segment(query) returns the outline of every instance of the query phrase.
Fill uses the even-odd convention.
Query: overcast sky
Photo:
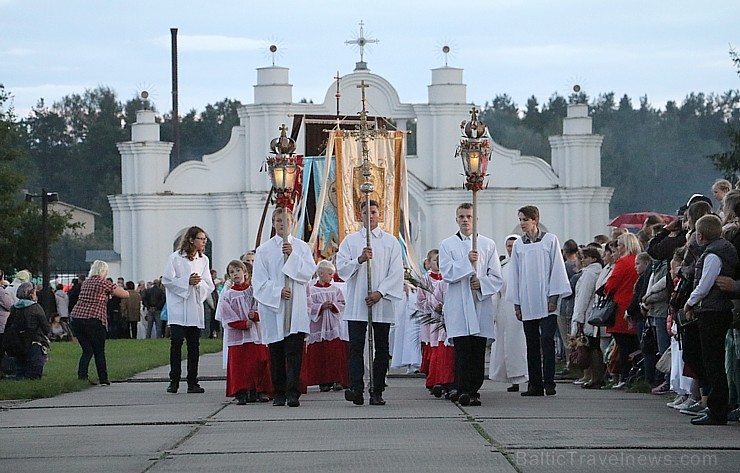
[[[358,37],[360,19],[365,21],[366,35],[381,41],[365,51],[370,70],[385,77],[395,86],[403,103],[426,102],[431,70],[444,65],[443,45],[450,45],[449,65],[463,68],[469,101],[481,104],[499,94],[508,93],[521,107],[532,94],[542,103],[555,92],[566,96],[576,82],[591,96],[610,91],[631,96],[635,105],[644,94],[654,106],[663,107],[668,99],[680,101],[690,92],[720,93],[740,87],[740,80],[727,54],[731,44],[740,50],[740,0],[668,1],[476,0],[458,1],[374,1],[284,0],[280,1],[224,0],[195,1],[179,0],[0,0],[0,81],[13,96],[17,115],[24,116],[41,97],[48,103],[98,85],[111,86],[123,101],[146,88],[160,111],[170,110],[170,73],[169,28],[179,27],[181,112],[229,97],[251,103],[257,68],[271,65],[269,43],[279,45],[276,65],[289,67],[294,99],[322,100],[336,73],[350,73],[359,57],[358,49],[343,43]]]

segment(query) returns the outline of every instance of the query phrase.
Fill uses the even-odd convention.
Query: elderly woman
[[[106,279],[108,275],[108,263],[96,259],[92,264],[88,277],[82,284],[78,300],[71,313],[73,330],[82,349],[78,367],[78,379],[88,380],[88,369],[91,358],[94,356],[98,376],[98,380],[101,385],[110,385],[108,377],[105,354],[105,345],[108,321],[106,314],[107,301],[112,297],[116,297],[125,299],[129,297],[129,293],[118,285]]]
[[[40,379],[47,359],[49,344],[48,336],[51,329],[43,308],[37,303],[35,285],[30,282],[24,282],[19,285],[16,292],[17,301],[11,308],[7,323],[9,329],[8,338],[4,342],[9,349],[9,353],[15,357],[17,366],[16,379]],[[17,347],[11,354],[10,347]]]
[[[574,335],[584,334],[588,337],[591,365],[584,373],[585,382],[582,387],[588,389],[598,389],[604,385],[604,374],[605,370],[599,337],[599,327],[591,326],[587,322],[592,310],[598,280],[603,268],[601,253],[595,248],[587,247],[579,250],[578,255],[579,264],[581,268],[581,275],[575,287],[575,297],[572,323]]]
[[[619,349],[619,362],[621,370],[621,375],[613,386],[614,389],[623,389],[626,385],[626,380],[630,370],[629,355],[640,348],[635,321],[631,321],[626,311],[633,298],[635,284],[639,276],[635,267],[636,255],[642,251],[640,243],[635,235],[627,233],[619,236],[617,240],[617,254],[618,258],[614,265],[613,272],[606,282],[605,287],[605,294],[611,295],[617,306],[615,321],[614,325],[608,328],[607,332],[612,335]]]

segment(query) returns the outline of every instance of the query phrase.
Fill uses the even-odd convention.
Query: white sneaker
[[[674,400],[665,404],[669,407],[674,407],[685,402],[688,397],[688,395],[684,395],[678,394]]]
[[[586,379],[582,379],[584,378],[576,380],[572,383],[575,385],[582,385],[587,383],[589,381]]]
[[[623,389],[626,387],[627,383],[624,381],[623,381],[616,384],[612,387],[612,389],[619,390]]]
[[[674,409],[680,410],[685,409],[691,406],[697,402],[697,401],[693,399],[689,396],[683,403],[673,406]]]

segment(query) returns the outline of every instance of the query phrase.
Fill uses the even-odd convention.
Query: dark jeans
[[[161,328],[160,317],[161,311],[159,310],[149,308],[147,309],[146,322],[147,320],[146,337],[147,339],[152,338],[152,328],[154,327],[156,330],[158,338],[163,338],[163,331],[159,334]]]
[[[706,380],[710,387],[707,404],[712,419],[725,422],[727,417],[729,397],[729,391],[725,369],[725,349],[724,340],[732,322],[732,312],[706,312],[698,314],[698,323],[703,362]]]
[[[271,362],[271,375],[275,396],[284,395],[297,400],[300,396],[299,382],[304,348],[305,333],[300,333],[289,335],[282,340],[268,345],[269,347]]]
[[[542,390],[549,387],[555,387],[554,377],[555,371],[555,351],[554,336],[558,328],[557,315],[553,314],[540,319],[523,321],[526,342],[529,385],[530,390]]]
[[[485,373],[485,362],[486,338],[475,336],[453,337],[455,353],[455,376],[457,387],[459,393],[466,393],[476,397],[479,390],[483,384]]]
[[[108,376],[106,359],[105,354],[106,330],[102,323],[99,319],[79,318],[75,318],[72,322],[73,330],[82,349],[82,354],[79,361],[78,370],[78,378],[87,379],[90,360],[94,357],[99,382],[108,381]]]
[[[44,366],[47,360],[47,356],[44,352],[44,348],[40,345],[33,343],[26,352],[23,357],[17,357],[16,360],[17,365],[16,378],[19,379],[40,379],[42,376]]]
[[[171,382],[178,383],[181,378],[182,370],[181,365],[183,340],[186,340],[187,346],[187,382],[190,387],[198,383],[199,343],[200,329],[195,326],[170,325],[171,340],[170,355],[170,371],[169,375]]]
[[[366,339],[367,322],[355,321],[348,321],[348,327],[350,343],[349,370],[350,386],[353,391],[364,392],[364,351]],[[373,392],[382,393],[385,388],[385,381],[390,359],[389,348],[389,341],[390,323],[373,322],[372,327],[374,339],[373,384],[371,388]]]
[[[636,334],[612,333],[612,335],[618,347],[619,362],[620,368],[621,381],[626,382],[631,368],[631,364],[628,357],[634,352],[640,350],[639,339]]]

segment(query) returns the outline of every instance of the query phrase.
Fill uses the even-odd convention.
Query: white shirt
[[[403,284],[403,265],[400,244],[396,238],[377,227],[371,231],[371,245],[373,250],[372,267],[372,291],[380,291],[383,295],[382,299],[372,307],[372,322],[395,323],[399,303],[404,299]],[[362,321],[368,322],[368,310],[365,300],[368,294],[367,273],[367,263],[359,264],[358,259],[366,245],[366,229],[349,235],[341,243],[336,260],[337,275],[346,282],[345,296],[346,306],[343,316],[343,320]]]
[[[309,333],[310,328],[306,294],[306,286],[316,271],[316,265],[309,247],[301,240],[289,235],[289,241],[292,246],[292,251],[286,262],[282,251],[283,239],[277,235],[258,248],[255,257],[252,280],[254,295],[258,302],[263,343],[268,344],[283,340],[287,335],[299,333]],[[290,332],[285,334],[285,301],[281,297],[281,292],[285,285],[285,275],[290,276],[290,284],[292,304]]]
[[[162,282],[166,291],[168,325],[193,326],[204,329],[204,308],[203,304],[208,295],[215,289],[211,277],[208,257],[204,255],[200,256],[196,255],[192,261],[178,250],[170,255],[162,277]],[[200,274],[201,282],[196,285],[189,285],[189,279],[192,273]]]
[[[495,243],[487,237],[478,236],[478,249],[479,257],[476,270],[469,259],[468,254],[472,247],[472,240],[460,234],[456,234],[440,242],[439,253],[439,261],[440,271],[448,285],[444,303],[445,325],[448,338],[473,335],[492,339],[494,335],[494,301],[492,297],[503,287],[503,280],[499,258]],[[481,286],[480,290],[471,291],[470,278],[474,275],[478,276]]]

